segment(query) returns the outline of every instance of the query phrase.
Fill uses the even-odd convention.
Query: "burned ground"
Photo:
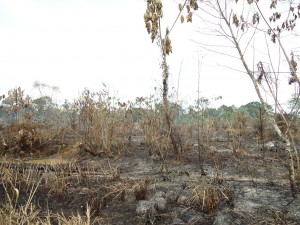
[[[13,201],[15,187],[20,191],[20,196],[16,203],[17,208],[27,203],[32,193],[32,203],[38,211],[37,217],[43,218],[48,215],[63,215],[67,218],[78,214],[85,218],[88,206],[93,224],[243,224],[299,224],[300,218],[300,204],[299,199],[292,200],[283,154],[279,152],[267,152],[263,160],[262,153],[251,144],[247,145],[247,150],[240,150],[234,153],[221,142],[217,142],[210,146],[202,147],[203,165],[207,175],[201,175],[198,159],[197,149],[192,147],[186,151],[183,158],[179,161],[174,161],[171,152],[165,161],[160,158],[159,152],[151,151],[151,147],[137,142],[129,144],[121,155],[116,155],[111,158],[92,156],[75,145],[67,150],[48,157],[27,159],[8,163],[3,161],[0,166],[1,170],[2,184],[0,188],[0,203],[3,208],[7,207],[9,198]],[[50,221],[54,224],[58,224],[58,217],[52,216]]]

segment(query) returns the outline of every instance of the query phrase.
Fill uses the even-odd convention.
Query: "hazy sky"
[[[145,29],[143,17],[147,3],[143,0],[115,0],[111,1],[93,0],[0,0],[0,94],[6,94],[9,89],[19,86],[27,93],[34,96],[38,96],[38,92],[32,87],[35,80],[51,85],[60,87],[60,92],[54,96],[59,100],[77,98],[84,88],[88,88],[93,91],[102,90],[102,83],[106,84],[112,92],[117,92],[117,96],[125,100],[141,96],[148,96],[154,93],[154,87],[161,85],[161,76],[159,51],[157,45],[152,43]],[[247,75],[225,68],[224,66],[231,66],[241,70],[240,62],[236,61],[229,57],[222,57],[198,47],[192,40],[201,41],[209,37],[202,36],[196,31],[202,26],[201,21],[194,18],[194,24],[177,24],[172,32],[173,53],[168,59],[171,74],[170,85],[177,89],[179,80],[179,101],[191,102],[197,98],[198,56],[201,62],[200,69],[201,78],[200,87],[200,95],[211,99],[219,96],[223,97],[217,105],[224,104],[230,105],[234,104],[238,106],[257,99],[254,89]],[[178,8],[174,1],[164,1],[170,4],[167,9],[171,12],[164,17],[164,23],[171,26],[178,12]],[[284,94],[286,99],[288,95]]]

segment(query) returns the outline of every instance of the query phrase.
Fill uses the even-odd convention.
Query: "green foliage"
[[[258,115],[259,111],[263,109],[263,107],[261,103],[256,101],[252,102],[251,102],[241,106],[239,109],[240,110],[244,111],[252,118],[256,118]],[[272,106],[268,105],[267,106],[268,110],[272,111]]]
[[[288,106],[290,110],[291,109],[293,111],[297,112],[298,115],[300,112],[299,113],[300,107],[300,102],[299,95],[294,94],[288,102]]]
[[[30,104],[30,109],[32,109],[32,112],[35,117],[41,119],[49,118],[53,116],[58,113],[58,107],[53,101],[51,97],[47,96],[43,96],[33,100],[31,106]]]

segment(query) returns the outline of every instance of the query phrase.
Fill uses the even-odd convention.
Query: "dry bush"
[[[246,112],[242,111],[237,111],[232,114],[231,118],[229,118],[221,123],[223,125],[219,125],[219,132],[225,134],[225,132],[227,137],[226,137],[228,145],[233,149],[234,153],[235,155],[238,149],[243,149],[246,147],[247,140],[250,140],[253,135],[253,129],[251,124],[252,122],[250,117]]]
[[[208,127],[209,134],[208,135],[209,139],[207,140],[212,141],[222,142],[230,140],[229,139],[229,133],[231,133],[227,131],[231,130],[228,128],[231,126],[228,121],[225,120],[221,118],[212,117],[211,119],[210,117],[205,126],[206,127]]]
[[[128,108],[126,103],[121,103],[116,99],[111,97],[108,91],[104,90],[100,92],[93,93],[86,89],[83,93],[81,98],[74,103],[80,116],[79,121],[79,130],[82,135],[84,145],[84,149],[94,155],[100,155],[104,154],[109,157],[113,156],[114,152],[120,153],[124,147],[130,135],[131,126],[130,125],[131,122],[127,112]]]
[[[45,155],[49,155],[57,152],[65,142],[65,129],[54,123],[46,122],[42,122],[30,120],[26,120],[23,122],[16,122],[12,123],[5,128],[2,135],[3,141],[2,145],[0,145],[0,154],[14,155],[23,156],[28,156],[38,152],[40,154]]]
[[[150,112],[146,113],[146,111],[143,116],[143,119],[140,121],[140,125],[144,139],[146,145],[151,146],[158,147],[159,143],[160,140],[163,135],[168,135],[164,133],[161,128],[163,123],[163,119],[158,115],[154,113]]]
[[[178,127],[179,129],[180,134],[185,138],[183,139],[187,141],[186,142],[192,143],[196,140],[197,132],[197,126],[195,124],[191,123],[192,124],[184,124]]]
[[[138,107],[141,116],[138,122],[139,127],[142,135],[144,139],[144,143],[151,148],[151,155],[155,150],[160,155],[160,159],[165,159],[168,153],[171,146],[170,143],[170,132],[166,128],[166,124],[163,109],[158,107],[157,106],[160,104],[156,104],[156,100],[152,97],[148,98],[142,98],[136,98],[136,107]],[[157,105],[154,108],[153,105]]]
[[[242,111],[235,113],[233,120],[232,127],[232,133],[234,146],[234,150],[239,149],[244,147],[243,144],[245,140],[245,137],[249,138],[249,134],[252,132],[249,132],[250,128],[249,123],[249,115],[246,113]]]
[[[138,123],[144,138],[145,144],[149,146],[153,146],[157,147],[159,145],[159,141],[164,134],[163,126],[164,124],[164,117],[163,112],[160,111],[162,110],[156,109],[152,106],[154,102],[152,98],[145,98],[141,97],[136,99],[136,103],[137,107],[139,107],[141,115],[141,117]]]
[[[65,125],[63,119],[61,115],[61,111],[53,105],[49,109],[49,113],[45,116],[38,116],[34,103],[30,104],[23,108],[19,108],[18,115],[17,119],[12,122],[4,127],[2,131],[2,143],[0,146],[0,154],[14,155],[21,156],[27,156],[32,155],[36,153],[47,155],[55,153],[64,145],[66,140],[65,135],[68,129]],[[10,114],[10,111],[6,112]]]
[[[32,150],[34,146],[38,144],[39,134],[36,125],[32,123],[23,123],[15,122],[17,123],[13,123],[6,127],[3,133],[3,140],[6,146],[5,145],[6,149],[1,153],[6,154],[6,153],[15,154],[20,153],[20,151],[28,151]]]

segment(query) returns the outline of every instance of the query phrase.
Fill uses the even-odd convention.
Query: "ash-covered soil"
[[[245,149],[234,152],[223,143],[214,143],[200,148],[205,176],[201,173],[197,147],[192,147],[184,152],[181,161],[175,161],[170,150],[165,160],[155,151],[149,147],[138,142],[129,144],[123,152],[112,158],[94,157],[87,153],[80,150],[78,145],[59,154],[41,159],[30,159],[11,162],[1,162],[0,167],[1,171],[0,204],[5,205],[6,191],[9,187],[4,178],[8,174],[17,176],[16,186],[20,191],[19,205],[26,203],[33,188],[37,186],[32,201],[40,210],[40,216],[45,216],[49,213],[62,213],[66,216],[80,214],[84,217],[88,206],[91,211],[94,224],[163,224],[177,225],[182,224],[212,224],[216,225],[235,224],[300,224],[300,200],[292,198],[288,178],[288,172],[285,166],[284,154],[280,152],[266,152],[264,159],[261,152],[250,145]],[[53,224],[57,223],[53,218]]]

